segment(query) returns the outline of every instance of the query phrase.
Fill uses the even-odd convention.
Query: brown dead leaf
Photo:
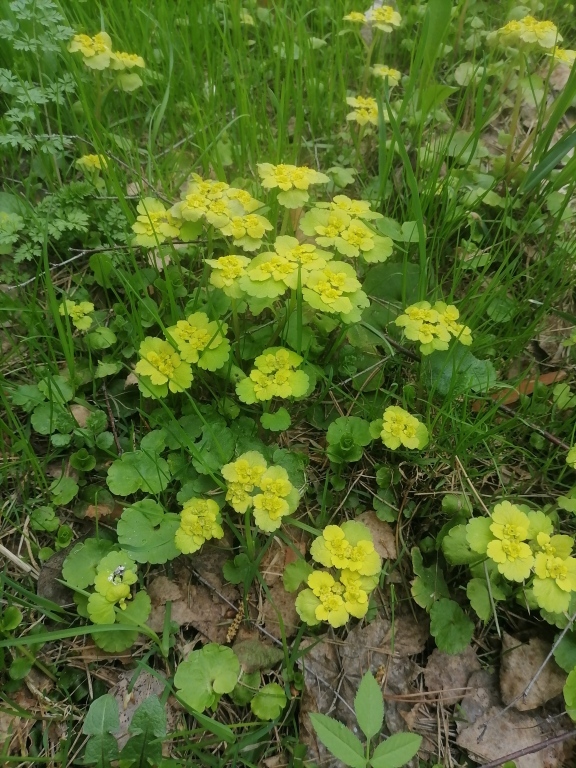
[[[149,584],[148,589],[148,593],[153,607],[165,605],[169,601],[177,601],[183,599],[183,595],[179,585],[162,575]]]
[[[520,696],[513,706],[519,711],[526,711],[535,709],[561,693],[567,676],[557,665],[553,659],[549,661],[543,671],[539,676],[526,697],[521,696],[549,653],[551,645],[544,640],[536,637],[531,639],[527,644],[523,644],[514,637],[504,633],[502,645],[502,650],[500,674],[500,689],[503,702],[509,704]]]
[[[283,636],[278,615],[279,613],[282,620],[284,632],[286,637],[291,637],[296,633],[300,623],[300,619],[295,608],[295,595],[287,592],[282,583],[278,583],[270,588],[270,597],[263,595],[262,620],[264,629],[269,632],[275,637],[279,639]]]
[[[0,710],[0,753],[5,756],[17,754],[23,757],[28,755],[27,747],[28,735],[35,723],[34,712],[38,710],[38,703],[34,697],[30,695],[26,689],[22,688],[11,694],[11,698],[18,707],[28,713],[29,717],[21,717],[8,705],[3,702],[2,710]]]
[[[472,647],[468,646],[464,651],[458,654],[450,655],[435,649],[430,656],[424,671],[424,675],[426,686],[429,691],[440,691],[439,700],[446,704],[452,704],[461,700],[466,694],[466,689],[470,676],[480,669],[480,664]]]
[[[78,404],[73,404],[69,407],[71,412],[78,425],[82,428],[86,427],[87,420],[91,413],[90,409]]]
[[[499,404],[508,405],[518,401],[521,394],[527,395],[531,395],[534,391],[536,384],[542,384],[548,386],[563,381],[567,376],[567,372],[559,370],[544,374],[536,377],[523,380],[514,388],[509,390],[500,390],[490,395],[491,399]],[[472,405],[473,412],[479,412],[485,404],[485,400],[475,400]]]
[[[105,518],[109,520],[117,520],[121,517],[124,507],[117,503],[110,504],[100,503],[95,505],[91,504],[87,505],[84,511],[84,517],[91,519],[101,519]]]
[[[464,715],[464,720],[457,720],[457,727],[459,731],[473,723],[481,717],[490,709],[501,705],[498,689],[498,678],[496,673],[481,669],[473,673],[469,678],[467,684],[469,690],[460,703],[460,712]]]
[[[346,644],[359,657],[369,653],[376,653],[380,656],[385,655],[393,655],[401,657],[415,655],[423,651],[429,636],[429,626],[427,614],[418,612],[418,620],[410,614],[396,616],[393,624],[387,619],[379,617],[368,625],[364,626],[358,625],[349,632]],[[362,648],[362,653],[358,655],[358,648]]]
[[[127,377],[124,383],[124,389],[128,388],[129,386],[133,386],[138,384],[138,380],[137,376],[133,373],[130,373]]]
[[[366,511],[357,517],[356,520],[364,524],[370,531],[372,535],[375,549],[379,556],[385,559],[395,560],[397,557],[397,552],[395,534],[391,526],[386,522],[379,519],[374,511]]]
[[[120,718],[120,729],[114,734],[118,742],[119,749],[123,748],[130,736],[128,729],[136,710],[149,696],[154,695],[160,697],[166,688],[167,682],[159,671],[155,676],[143,669],[132,686],[134,671],[122,672],[117,683],[109,692],[117,700]],[[168,733],[177,730],[181,709],[174,697],[170,696],[165,705]]]
[[[298,552],[303,555],[306,553],[307,538],[305,532],[299,531],[300,536],[292,540],[293,547],[288,545],[278,538],[274,538],[272,543],[265,553],[261,561],[260,570],[264,580],[269,587],[282,581],[282,575],[287,565],[298,559]]]
[[[555,66],[549,78],[550,85],[556,90],[560,91],[564,90],[571,72],[571,68],[569,65],[559,62]]]

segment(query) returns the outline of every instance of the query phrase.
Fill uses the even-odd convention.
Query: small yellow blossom
[[[555,63],[562,63],[572,67],[576,59],[576,50],[564,49],[555,46],[549,55],[552,57]]]
[[[126,600],[131,598],[131,586],[137,582],[136,565],[124,552],[112,551],[98,563],[94,584],[95,593],[89,597],[88,610],[94,623],[114,623],[115,619],[113,606],[117,604],[124,611],[126,607]],[[104,616],[100,615],[102,610],[104,611]],[[106,619],[106,614],[111,617]]]
[[[244,8],[240,8],[240,17],[239,19],[241,24],[245,25],[254,26],[255,24],[254,20],[250,13]]]
[[[343,597],[346,609],[350,615],[356,618],[361,618],[365,616],[367,612],[369,603],[369,596],[362,579],[358,573],[350,570],[344,570],[340,575],[340,582],[344,585],[345,589],[343,593]]]
[[[110,36],[104,32],[100,32],[93,37],[83,34],[75,35],[68,47],[68,51],[72,53],[80,52],[84,58],[85,65],[92,69],[99,70],[103,70],[110,66],[112,51],[112,42]]]
[[[170,211],[166,210],[161,201],[153,198],[145,197],[137,206],[138,215],[136,221],[132,226],[132,230],[136,233],[132,241],[133,245],[140,245],[146,247],[153,247],[164,242],[168,237],[173,238],[179,235],[182,222],[175,218]]]
[[[401,15],[392,7],[387,5],[384,5],[380,7],[371,9],[366,15],[370,24],[387,33],[392,32],[394,27],[399,27],[402,21]]]
[[[348,97],[346,101],[348,105],[354,108],[352,112],[348,113],[346,117],[347,121],[353,121],[363,126],[369,123],[373,125],[378,125],[378,106],[375,98],[369,97],[358,96],[356,97]]]
[[[356,521],[348,521],[340,526],[334,525],[329,525],[324,528],[321,536],[316,538],[309,549],[314,560],[327,567],[332,567],[357,573],[362,576],[372,576],[378,574],[381,569],[381,561],[375,550],[369,529],[361,523]]]
[[[272,224],[264,217],[258,214],[251,213],[240,216],[235,216],[224,226],[219,229],[223,235],[232,237],[235,245],[240,247],[244,250],[251,251],[256,250],[261,244],[266,232],[273,229]]]
[[[332,575],[326,572],[318,571],[320,572],[313,572],[308,578],[307,583],[314,597],[317,598],[318,604],[315,610],[315,617],[317,621],[326,621],[332,626],[336,628],[344,625],[349,620],[349,614],[345,606],[343,595],[345,588],[341,583],[336,581]]]
[[[426,426],[415,417],[399,406],[389,406],[384,411],[382,419],[372,422],[371,431],[374,437],[380,436],[385,446],[394,451],[401,446],[410,449],[422,449],[428,444],[429,436]]]
[[[223,466],[221,472],[227,483],[227,492],[226,499],[236,512],[243,513],[253,504],[252,492],[259,487],[261,479],[267,468],[267,463],[264,457],[257,451],[248,451],[239,456],[236,460]]]
[[[553,49],[558,43],[562,41],[562,37],[558,32],[557,27],[549,20],[540,21],[530,15],[518,20],[511,21],[496,31],[496,36],[501,38],[504,42],[511,45],[524,43],[528,45],[537,45],[544,49]]]
[[[539,532],[536,537],[536,543],[539,551],[550,557],[557,557],[563,559],[567,558],[571,555],[574,544],[573,537],[566,535],[550,535],[543,532]]]
[[[535,558],[534,570],[535,576],[533,584],[533,594],[539,606],[545,610],[554,613],[565,613],[569,609],[571,593],[576,591],[576,559],[571,557],[563,558],[543,553],[538,553]]]
[[[92,320],[91,313],[94,312],[94,303],[85,301],[77,302],[70,300],[66,300],[59,306],[59,314],[62,316],[68,316],[73,325],[79,330],[83,331],[87,331],[92,324]]]
[[[261,493],[253,497],[253,511],[255,523],[259,529],[269,533],[279,528],[282,523],[282,518],[294,512],[298,505],[299,497],[298,492],[290,482],[287,472],[283,467],[275,466],[268,468],[262,476],[259,482]]]
[[[96,173],[107,168],[107,160],[105,156],[97,154],[87,154],[80,157],[75,164],[77,168],[79,168],[86,173]]]
[[[348,21],[354,23],[367,24],[367,18],[365,14],[360,12],[353,11],[343,17],[343,20]]]
[[[294,370],[303,362],[303,358],[292,351],[280,348],[269,348],[256,358],[254,368],[247,377],[241,380],[236,386],[236,392],[241,401],[250,404],[259,401],[266,401],[276,397],[284,398],[291,397],[299,397],[305,394],[309,385],[309,376],[302,371]]]
[[[278,201],[287,208],[299,208],[310,199],[307,191],[310,185],[330,182],[329,177],[306,166],[297,166],[285,164],[274,165],[269,163],[261,163],[257,165],[262,182],[262,186],[267,189],[278,188],[282,191],[278,195]]]
[[[357,279],[355,271],[352,266],[344,262],[331,261],[322,269],[311,272],[303,289],[303,299],[313,308],[330,314],[334,313],[339,314],[343,322],[358,322],[361,316],[361,310],[370,305],[367,296],[361,289],[361,285]]]
[[[459,313],[456,307],[439,301],[432,306],[426,300],[407,307],[404,311],[395,321],[396,325],[403,328],[405,336],[410,340],[420,342],[420,352],[425,355],[431,354],[435,350],[447,350],[451,336],[457,338],[459,342],[467,346],[473,342],[470,328],[457,322]]]
[[[168,342],[156,338],[146,337],[140,346],[139,351],[141,359],[136,365],[135,369],[136,373],[147,378],[155,388],[159,388],[158,396],[166,396],[168,389],[172,392],[182,392],[190,386],[193,379],[190,365],[182,361],[181,357]]]
[[[228,199],[237,201],[241,206],[244,213],[251,213],[259,208],[261,208],[263,204],[258,200],[254,198],[246,190],[230,187],[226,190],[225,195]]]
[[[528,578],[535,561],[530,546],[524,541],[528,536],[530,525],[530,518],[515,505],[505,501],[495,506],[491,516],[490,532],[495,538],[487,544],[486,554],[497,564],[499,572],[508,579],[514,581],[522,581]]]
[[[124,52],[113,52],[111,55],[110,65],[111,69],[118,70],[132,69],[134,67],[145,68],[145,61],[140,55]]]
[[[210,283],[216,287],[222,289],[225,294],[233,298],[240,298],[244,295],[238,280],[246,274],[246,268],[250,263],[250,259],[244,256],[238,255],[232,255],[228,256],[223,256],[216,259],[206,259],[206,263],[213,268],[210,277]]]
[[[200,368],[213,371],[223,366],[226,362],[229,355],[230,345],[225,336],[228,327],[225,323],[211,322],[206,314],[202,312],[195,312],[185,320],[178,321],[176,325],[168,328],[167,333],[175,342],[181,357],[186,363],[197,363]]]
[[[400,81],[401,75],[400,71],[382,64],[377,64],[370,68],[372,73],[375,77],[377,77],[388,82],[390,88],[397,86]]]
[[[316,207],[321,208],[328,208],[334,211],[343,212],[349,216],[365,220],[370,220],[383,218],[382,214],[371,210],[370,203],[365,200],[354,200],[344,195],[336,195],[330,203],[324,202],[320,202],[316,203]]]
[[[180,516],[181,520],[180,525],[175,535],[175,546],[184,554],[190,554],[199,550],[206,540],[215,538],[219,539],[223,537],[224,532],[220,524],[221,520],[219,508],[215,501],[205,499],[193,498],[186,501]]]

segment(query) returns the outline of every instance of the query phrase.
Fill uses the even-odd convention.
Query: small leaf
[[[458,654],[471,642],[474,630],[474,624],[466,615],[458,604],[453,600],[442,598],[433,604],[430,610],[430,631],[434,638],[439,649],[447,654]]]
[[[576,669],[573,669],[569,674],[563,690],[567,713],[571,718],[572,720],[576,720]]]
[[[371,768],[399,768],[411,760],[417,754],[423,738],[419,735],[408,733],[398,733],[391,736],[377,746],[370,761]]]
[[[63,475],[59,478],[58,478],[52,482],[49,488],[52,494],[52,501],[57,506],[63,506],[67,504],[78,494],[79,487],[76,481],[71,477],[66,477]]]
[[[84,542],[80,542],[74,546],[64,561],[62,569],[63,578],[70,586],[80,589],[85,589],[94,583],[98,563],[112,550],[113,543],[105,539],[88,538]]]
[[[23,615],[21,611],[15,606],[8,606],[0,616],[0,630],[4,632],[10,632],[17,628],[22,621]]]
[[[111,734],[119,730],[119,715],[117,702],[109,693],[92,701],[85,719],[82,730],[84,734],[91,736],[86,747],[84,758],[84,763],[88,765],[95,765],[99,768],[108,768],[118,757],[118,748],[116,740]]]
[[[253,571],[253,565],[248,555],[242,553],[235,556],[233,561],[227,560],[223,566],[223,574],[227,581],[233,584],[239,584],[243,583],[245,579],[251,575]]]
[[[359,726],[367,739],[371,739],[379,733],[382,727],[384,716],[384,706],[382,692],[377,682],[371,672],[367,672],[363,677],[360,683],[354,702],[354,708]]]
[[[320,741],[334,756],[352,768],[364,768],[367,764],[362,743],[344,724],[323,714],[311,713],[310,719]]]
[[[163,508],[152,499],[145,499],[132,505],[124,510],[117,526],[118,541],[123,550],[137,562],[141,563],[162,564],[179,556],[180,552],[175,546],[174,540],[176,532],[179,527],[180,519],[178,515],[171,513],[165,513]]]
[[[283,688],[278,683],[270,683],[262,688],[251,700],[250,705],[252,711],[260,720],[273,720],[279,717],[287,702],[287,699]]]
[[[215,705],[222,694],[232,692],[237,682],[240,671],[240,664],[238,659],[231,648],[213,643],[209,643],[201,649],[192,652],[185,661],[178,666],[174,679],[174,684],[178,691],[180,699],[194,710],[202,712],[207,708]]]
[[[299,558],[299,559],[288,564],[285,568],[283,574],[283,584],[286,591],[291,593],[296,591],[300,586],[303,583],[307,580],[308,576],[312,573],[313,569],[303,558]]]
[[[278,432],[286,430],[291,426],[291,418],[288,412],[285,408],[281,407],[274,413],[263,413],[260,419],[262,426],[266,429],[274,432]]]
[[[562,639],[559,644],[555,647],[554,654],[554,658],[557,664],[565,671],[569,673],[576,667],[576,632],[568,632]]]
[[[478,359],[467,349],[460,344],[447,351],[435,351],[425,359],[423,372],[426,380],[428,389],[444,396],[451,394],[455,395],[470,391],[484,393],[491,389],[497,381],[496,371],[491,361]]]

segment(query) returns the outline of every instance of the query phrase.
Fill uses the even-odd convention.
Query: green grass
[[[25,2],[32,18],[18,18],[18,6],[3,0],[0,60],[0,210],[19,214],[25,223],[12,244],[0,248],[2,496],[0,543],[17,557],[11,561],[0,552],[0,617],[7,606],[18,606],[24,617],[16,632],[0,630],[0,711],[22,713],[22,676],[8,670],[17,660],[28,659],[42,674],[56,679],[49,695],[65,736],[59,741],[37,720],[27,735],[27,752],[0,750],[6,765],[79,765],[83,747],[81,725],[92,699],[106,692],[104,669],[115,674],[115,661],[90,663],[90,672],[65,666],[67,655],[91,630],[72,604],[64,609],[37,594],[34,576],[50,554],[86,533],[113,537],[116,521],[83,518],[86,508],[108,492],[106,472],[121,451],[132,452],[151,429],[168,426],[175,430],[169,450],[184,479],[193,459],[205,468],[193,492],[217,496],[226,484],[177,418],[195,416],[224,464],[225,439],[214,425],[221,416],[234,429],[234,405],[259,425],[254,439],[292,451],[308,479],[297,515],[277,534],[288,547],[299,532],[313,533],[373,507],[375,494],[396,512],[382,513],[397,528],[400,553],[384,572],[398,571],[393,598],[384,576],[378,589],[380,611],[412,610],[410,548],[420,545],[428,565],[444,569],[450,590],[483,632],[496,638],[501,628],[549,627],[508,598],[484,627],[464,597],[468,569],[448,566],[440,544],[451,525],[464,521],[441,507],[447,493],[466,493],[480,515],[479,497],[489,507],[505,499],[548,511],[563,533],[576,534],[573,518],[556,504],[576,482],[565,451],[576,441],[572,407],[558,408],[550,386],[540,386],[504,411],[493,394],[555,370],[574,386],[574,347],[561,347],[576,325],[572,275],[576,256],[574,132],[569,130],[576,103],[576,66],[562,91],[556,87],[544,56],[529,55],[518,130],[507,161],[507,138],[518,93],[513,50],[486,43],[484,35],[505,23],[516,4],[460,1],[398,2],[404,26],[369,45],[343,15],[363,7],[341,0],[246,3],[255,25],[241,24],[241,3],[170,0],[63,4],[56,10],[76,33],[109,32],[116,48],[140,54],[146,60],[142,87],[132,93],[106,88],[106,72],[93,72],[66,50],[66,35],[52,47],[25,42],[42,34],[45,2]],[[191,173],[226,181],[266,201],[265,216],[290,234],[294,225],[272,193],[263,198],[256,165],[264,162],[354,169],[354,182],[344,189],[318,187],[318,200],[339,192],[363,200],[414,235],[397,238],[387,267],[358,266],[372,304],[357,325],[316,323],[300,289],[257,316],[240,311],[220,292],[206,293],[211,271],[203,260],[238,251],[212,228],[184,248],[160,245],[155,266],[131,240],[138,199],[151,195],[172,205]],[[253,766],[281,752],[299,766],[300,641],[318,630],[302,628],[294,640],[278,633],[285,661],[265,678],[282,683],[291,700],[278,722],[261,723],[246,709],[222,704],[207,724],[187,714],[187,730],[169,734],[175,765]],[[229,329],[233,356],[217,375],[196,368],[193,389],[155,401],[124,385],[136,362],[138,345],[202,306]],[[473,334],[472,354],[490,373],[489,386],[430,376],[431,364],[392,322],[402,308],[420,299],[455,304]],[[260,407],[237,403],[235,380],[267,346],[280,344],[300,350],[318,379],[313,394],[288,404],[292,426],[279,434],[259,427]],[[336,416],[354,415],[372,422],[392,403],[419,415],[432,436],[426,451],[393,452],[374,441],[358,463],[330,464],[325,453],[325,431]],[[59,375],[75,384],[73,404],[103,413],[112,437],[101,445],[77,433],[68,445],[35,428],[32,403],[14,397],[17,388]],[[270,601],[270,589],[259,568],[275,541],[226,508],[227,556],[249,556],[237,573],[243,611],[258,593]],[[148,668],[167,676],[167,694],[192,632],[172,630],[168,624],[135,651],[135,671]],[[100,326],[113,328],[117,340],[107,349],[89,349],[58,307],[71,296],[95,303]],[[348,95],[377,95],[380,123],[370,131],[346,121]],[[555,21],[568,48],[575,47],[576,23],[565,3],[548,0],[537,16]],[[106,155],[109,166],[99,189],[79,172],[73,161],[89,152]],[[80,480],[78,495],[58,506],[50,486],[61,471]],[[380,62],[401,70],[403,83],[393,90],[376,82],[367,65]],[[76,475],[68,462],[83,440],[97,464]],[[173,578],[177,566],[139,565],[140,589],[162,572]],[[153,495],[169,512],[181,511],[175,482]],[[61,524],[49,532],[35,524],[40,506],[53,506]],[[69,405],[53,391],[45,402],[70,420]],[[377,487],[377,471],[386,466],[394,471],[391,487]],[[217,724],[233,728],[238,741],[224,746]],[[59,101],[43,96],[55,81],[68,90]],[[460,83],[463,63],[479,68],[468,84]],[[146,494],[111,499],[125,507]],[[547,348],[541,332],[551,329],[553,348]],[[118,368],[100,378],[102,362]],[[453,342],[447,365],[462,347]]]

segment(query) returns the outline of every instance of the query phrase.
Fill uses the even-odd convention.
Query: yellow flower
[[[574,545],[574,541],[572,537],[567,535],[555,535],[551,536],[543,532],[539,532],[536,537],[536,542],[539,550],[547,556],[564,559],[570,556]]]
[[[278,188],[282,191],[278,195],[278,201],[283,205],[289,208],[299,208],[309,199],[308,188],[311,184],[329,183],[329,177],[306,166],[297,166],[285,164],[274,165],[269,163],[261,163],[257,165],[262,182],[262,186],[267,189]]]
[[[349,614],[357,618],[361,618],[366,615],[369,603],[368,593],[363,587],[362,579],[358,573],[346,570],[340,574],[340,582],[344,585],[345,589],[343,596],[345,607]]]
[[[336,195],[330,203],[324,202],[320,202],[316,203],[316,207],[321,208],[328,208],[334,211],[342,212],[351,217],[356,217],[361,219],[368,220],[383,218],[382,214],[371,210],[369,202],[364,200],[354,200],[344,195]]]
[[[267,463],[263,456],[257,451],[248,451],[238,457],[234,462],[224,465],[221,470],[222,475],[226,481],[228,489],[226,499],[237,512],[244,513],[253,502],[251,494],[255,489],[259,487],[260,481],[267,468]]]
[[[371,69],[372,74],[377,77],[388,82],[390,88],[394,87],[398,85],[401,77],[400,71],[382,64],[375,64]]]
[[[553,49],[558,43],[562,41],[562,37],[558,32],[557,27],[550,21],[540,21],[531,16],[527,16],[519,20],[512,20],[496,31],[496,35],[501,38],[507,43],[512,45],[520,43],[524,43],[528,45],[537,45],[545,49]]]
[[[180,525],[175,535],[175,545],[183,554],[190,554],[197,551],[207,540],[215,538],[219,539],[223,537],[224,532],[220,524],[220,512],[217,504],[212,500],[193,498],[185,502],[181,515]]]
[[[265,232],[273,229],[272,224],[264,217],[258,214],[251,213],[240,216],[235,216],[224,226],[219,229],[223,235],[232,237],[235,245],[240,247],[245,250],[250,251],[256,250],[261,245]]]
[[[122,552],[112,551],[99,562],[94,583],[95,593],[103,597],[107,603],[118,604],[121,609],[126,609],[125,601],[131,597],[130,587],[137,582],[137,566],[131,559]]]
[[[366,295],[361,289],[361,285],[352,266],[346,263],[331,261],[323,269],[311,272],[303,289],[303,298],[313,308],[326,313],[338,313],[344,322],[356,322],[360,320],[362,309],[370,305]]]
[[[101,170],[107,168],[107,160],[104,155],[92,154],[87,154],[82,156],[76,161],[75,166],[88,173],[92,172],[93,173]]]
[[[190,180],[187,184],[185,194],[198,194],[211,200],[219,199],[230,189],[229,185],[225,182],[208,179],[203,179],[200,175],[193,173]]]
[[[68,51],[72,53],[80,52],[84,58],[85,65],[92,69],[101,70],[105,69],[110,66],[112,51],[112,41],[108,34],[104,32],[100,32],[93,37],[83,34],[75,35],[68,47]]]
[[[66,300],[59,306],[59,314],[62,316],[68,316],[73,325],[78,329],[86,332],[92,324],[92,317],[89,316],[94,310],[94,304],[90,302],[85,301],[77,303],[71,300]]]
[[[223,366],[227,360],[229,355],[230,345],[225,336],[227,329],[227,324],[209,320],[207,315],[201,311],[191,315],[185,320],[178,321],[176,325],[168,328],[167,332],[175,342],[181,357],[186,363],[197,363],[200,368],[213,371]]]
[[[136,373],[149,379],[153,386],[160,388],[159,396],[166,396],[168,388],[171,392],[182,392],[190,386],[193,379],[190,365],[182,361],[180,357],[169,343],[160,339],[150,337],[146,337],[140,346],[139,351],[141,359],[135,366]]]
[[[384,5],[380,7],[371,9],[367,14],[368,20],[370,24],[387,33],[392,32],[394,27],[399,27],[402,21],[401,15],[391,6]]]
[[[347,121],[354,121],[360,125],[363,126],[369,123],[374,125],[378,125],[378,106],[375,98],[369,97],[358,96],[356,97],[348,97],[346,100],[347,104],[355,108],[353,111],[348,113],[346,117]]]
[[[161,201],[153,198],[145,197],[137,206],[138,215],[136,221],[131,228],[136,234],[132,241],[133,245],[140,245],[146,247],[153,247],[164,242],[169,237],[173,238],[178,236],[182,223],[173,217],[171,212],[166,210]]]
[[[247,275],[240,282],[240,286],[248,295],[260,298],[275,298],[284,294],[288,286],[296,288],[298,280],[298,264],[272,252],[267,252],[259,255],[254,258],[247,269]]]
[[[283,467],[274,466],[267,469],[259,481],[259,486],[262,492],[253,497],[253,508],[254,520],[258,528],[266,532],[271,532],[278,529],[281,525],[283,517],[294,512],[298,505],[299,497],[298,492],[290,482],[287,472]]]
[[[549,54],[553,59],[555,63],[562,63],[566,64],[571,68],[576,60],[576,50],[564,49],[555,46]]]
[[[469,327],[456,322],[459,317],[459,310],[453,305],[446,305],[444,302],[438,301],[434,304],[434,308],[438,313],[439,322],[444,324],[448,331],[453,337],[457,338],[459,342],[468,347],[472,342],[471,330]]]
[[[315,617],[317,621],[326,621],[334,627],[339,627],[344,625],[349,619],[349,614],[346,609],[343,594],[345,590],[344,585],[336,581],[329,573],[319,571],[311,573],[308,578],[307,583],[319,603],[315,609]]]
[[[255,24],[254,20],[250,13],[244,8],[241,8],[240,13],[240,23],[244,25],[254,26]]]
[[[309,385],[309,376],[302,371],[295,370],[303,361],[302,357],[291,351],[280,348],[269,348],[256,358],[254,368],[247,377],[238,382],[236,386],[236,393],[241,401],[250,404],[259,401],[265,401],[277,397],[285,398],[290,397],[299,397],[305,394]]]
[[[111,55],[111,61],[110,63],[111,69],[118,70],[131,69],[134,67],[145,68],[145,61],[140,55],[124,52],[113,52]]]
[[[389,406],[384,411],[382,419],[371,423],[371,431],[375,437],[378,433],[385,446],[392,450],[397,450],[401,445],[409,449],[422,449],[427,445],[429,438],[428,431],[425,425],[414,416],[398,406]]]
[[[353,11],[343,17],[343,20],[352,22],[356,23],[367,24],[367,18],[365,14],[360,12]]]
[[[530,525],[530,518],[515,505],[505,501],[495,506],[491,516],[490,532],[496,538],[489,542],[486,551],[488,557],[497,563],[499,572],[509,580],[522,581],[529,577],[534,562],[534,558],[530,546],[524,541],[528,536]]]
[[[250,213],[262,207],[262,203],[258,200],[254,198],[246,190],[230,187],[225,191],[225,196],[230,200],[235,200],[241,205],[244,212],[246,213]]]
[[[470,328],[457,322],[459,313],[456,307],[439,301],[435,303],[433,307],[426,300],[407,307],[404,311],[395,321],[396,325],[404,328],[404,333],[407,339],[420,342],[420,352],[425,355],[430,354],[435,350],[444,350],[448,349],[450,337],[454,336],[463,344],[468,346],[473,342]]]
[[[373,576],[381,571],[381,561],[375,550],[369,529],[361,523],[354,521],[348,521],[341,526],[329,525],[324,528],[321,536],[316,538],[309,549],[314,560],[327,567],[331,567],[356,573],[361,576]]]
[[[564,613],[568,610],[570,603],[570,593],[576,591],[576,559],[571,557],[563,558],[541,553],[536,555],[534,567],[535,577],[533,584],[533,594],[539,606],[545,610],[554,613]]]
[[[233,298],[240,298],[244,295],[239,283],[239,279],[246,274],[246,268],[250,263],[250,259],[244,256],[234,255],[224,256],[215,259],[206,259],[206,263],[213,268],[210,277],[210,283],[216,287],[222,289],[225,294]]]

